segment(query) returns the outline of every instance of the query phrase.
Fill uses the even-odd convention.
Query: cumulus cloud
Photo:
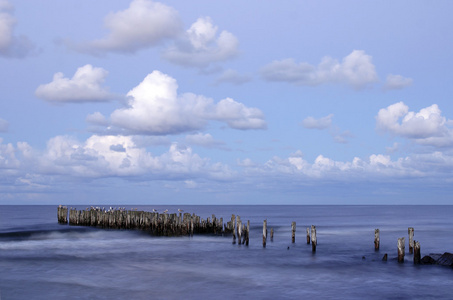
[[[9,122],[5,120],[0,118],[0,132],[7,132],[9,127]]]
[[[108,125],[108,121],[104,115],[103,116],[100,112],[96,112],[92,114],[90,114],[86,117],[86,121],[95,125],[99,125],[103,126]]]
[[[171,62],[180,65],[188,67],[194,67],[207,68],[212,62],[224,61],[233,57],[238,53],[238,40],[233,34],[227,31],[222,31],[217,37],[217,26],[214,26],[212,20],[208,17],[202,17],[192,24],[185,34],[176,41],[174,45],[165,50],[161,56]]]
[[[187,135],[185,139],[185,141],[189,144],[202,146],[208,148],[215,148],[226,149],[225,144],[224,142],[216,140],[210,134],[196,133],[198,134]]]
[[[386,108],[380,109],[376,117],[377,124],[377,128],[385,132],[413,140],[417,143],[425,145],[440,147],[453,146],[453,121],[448,119],[441,115],[441,111],[436,103],[432,105],[422,109],[418,112],[409,111],[409,107],[402,102],[398,102],[389,106]]]
[[[174,38],[182,31],[182,27],[178,12],[172,8],[161,3],[147,0],[135,0],[130,3],[130,7],[120,12],[111,13],[105,17],[104,26],[109,30],[109,34],[103,38],[89,42],[79,43],[67,42],[68,46],[78,51],[96,55],[101,55],[109,52],[130,53],[134,53],[138,50],[158,45],[163,41],[170,38]]]
[[[225,71],[216,79],[215,84],[217,85],[223,83],[228,83],[236,85],[241,85],[248,82],[252,80],[252,78],[251,77],[247,75],[243,75],[237,72],[236,70],[229,69]]]
[[[66,78],[63,73],[59,72],[54,74],[52,82],[41,85],[35,90],[35,95],[40,98],[47,101],[57,103],[65,103],[70,102],[74,103],[81,102],[94,102],[107,101],[113,98],[113,96],[103,84],[108,72],[101,68],[97,68],[88,64],[77,69],[72,78]]]
[[[129,101],[128,107],[115,110],[111,115],[111,124],[128,132],[153,135],[162,135],[179,133],[202,129],[208,121],[212,120],[224,122],[230,127],[236,129],[262,129],[266,127],[264,116],[258,108],[250,108],[229,98],[224,99],[215,105],[212,99],[190,93],[178,95],[177,90],[178,86],[176,80],[169,76],[158,71],[153,71],[137,86],[128,93]]]
[[[0,56],[18,58],[22,58],[32,53],[35,49],[34,44],[25,36],[15,36],[13,32],[16,24],[16,19],[12,15],[13,6],[6,0],[0,0]]]
[[[181,146],[175,143],[171,144],[168,151],[158,156],[154,156],[144,148],[137,146],[132,136],[103,136],[93,135],[84,142],[80,142],[69,136],[58,136],[49,140],[46,151],[40,156],[39,161],[41,172],[80,177],[96,178],[101,177],[128,177],[143,176],[142,180],[150,180],[154,179],[161,180],[182,180],[197,177],[214,178],[227,177],[231,176],[231,172],[227,166],[220,164],[211,164],[209,160],[201,157],[193,152],[191,148]]]
[[[413,81],[411,78],[407,78],[400,75],[397,75],[389,74],[386,79],[384,87],[384,89],[389,90],[402,89],[411,85],[412,85]]]
[[[325,129],[330,127],[332,123],[333,114],[329,114],[328,116],[323,117],[319,119],[315,119],[315,118],[310,116],[306,118],[302,121],[302,125],[306,128],[311,129],[321,129],[319,130]]]
[[[354,50],[348,56],[344,57],[341,63],[337,60],[330,57],[324,57],[318,66],[315,66],[305,62],[299,63],[295,62],[294,59],[286,59],[272,62],[261,69],[261,76],[268,81],[276,81],[292,83],[292,84],[306,86],[314,86],[323,84],[334,83],[346,84],[356,89],[362,89],[379,80],[371,56],[366,54],[363,50]]]

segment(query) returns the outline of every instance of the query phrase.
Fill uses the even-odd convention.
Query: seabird
[[[178,209],[178,212],[184,212],[184,210],[180,209]]]
[[[167,213],[168,211],[168,209],[167,209],[162,213]]]

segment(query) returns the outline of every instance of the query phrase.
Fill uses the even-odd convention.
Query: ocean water
[[[415,227],[414,239],[420,242],[422,256],[432,253],[453,252],[453,206],[148,206],[122,206],[151,212],[152,208],[174,212],[179,208],[206,218],[214,214],[229,221],[231,214],[240,215],[243,222],[251,221],[250,245],[233,245],[231,236],[198,235],[193,237],[154,237],[143,231],[111,230],[57,224],[57,206],[0,206],[0,299],[254,299],[453,299],[453,268],[427,265],[413,265],[413,256],[407,253],[403,264],[397,263],[397,238],[406,236],[406,252],[408,252],[408,227]],[[306,228],[316,224],[318,245],[316,253],[312,253],[311,246],[306,244]],[[262,225],[265,218],[268,223],[268,230],[274,229],[273,243],[268,239],[266,248],[262,248]],[[374,228],[380,228],[380,251],[374,251]],[[291,243],[291,221],[297,224],[295,244]],[[387,262],[381,260],[386,252],[389,258]],[[85,206],[73,206],[81,209]]]

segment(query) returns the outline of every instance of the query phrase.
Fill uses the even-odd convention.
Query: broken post
[[[250,226],[250,222],[248,219],[247,223],[246,232],[246,241],[245,243],[247,247],[249,244],[249,236]]]
[[[414,229],[413,227],[409,227],[408,229],[409,241],[409,253],[412,254],[413,252],[414,242],[413,238],[414,234]]]
[[[236,244],[236,219],[235,215],[232,215],[232,220],[231,218],[232,226],[231,224],[232,228],[233,238],[233,242],[231,243]]]
[[[272,228],[271,227],[270,234],[270,239],[272,243],[273,241],[274,229]]]
[[[421,262],[420,245],[421,244],[417,241],[414,241],[414,264],[420,264]]]
[[[237,227],[238,241],[239,246],[242,242],[242,223],[239,216],[237,216]]]
[[[296,222],[292,222],[291,226],[292,230],[292,243],[295,243],[295,238],[296,226]]]
[[[380,244],[380,233],[379,229],[375,229],[375,240],[374,238],[375,251],[379,250]]]
[[[267,233],[267,220],[264,220],[263,223],[263,247],[266,247]]]
[[[398,261],[399,263],[403,263],[404,262],[405,250],[405,239],[404,237],[402,238],[398,238],[397,246],[398,248]]]
[[[316,228],[313,224],[311,227],[311,236],[312,248],[312,252],[316,252],[317,241],[316,232]]]
[[[307,240],[307,244],[310,244],[310,228],[307,227],[306,229],[307,237],[306,236]]]

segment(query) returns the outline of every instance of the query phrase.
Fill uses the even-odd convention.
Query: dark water
[[[243,221],[251,220],[250,246],[232,245],[230,237],[212,236],[176,237],[152,237],[141,231],[106,230],[56,224],[57,206],[0,206],[0,299],[232,299],[301,299],[305,298],[330,299],[453,299],[453,269],[439,266],[413,266],[413,257],[407,253],[405,264],[399,264],[393,259],[397,254],[397,237],[406,237],[406,252],[408,248],[407,227],[415,227],[414,239],[420,241],[422,256],[431,253],[453,252],[453,206],[149,206],[135,206],[138,210],[167,209],[174,213],[179,208],[206,218],[212,214],[229,220],[232,213],[240,215]],[[310,245],[306,245],[306,226],[317,225],[318,246],[316,254],[312,254]],[[264,219],[268,219],[268,228],[274,227],[274,242],[268,241],[266,249],[262,248],[262,224]],[[374,228],[380,228],[381,248],[379,252],[374,251]],[[291,221],[297,221],[296,244],[291,243]],[[381,261],[383,254],[388,252],[389,262]]]

